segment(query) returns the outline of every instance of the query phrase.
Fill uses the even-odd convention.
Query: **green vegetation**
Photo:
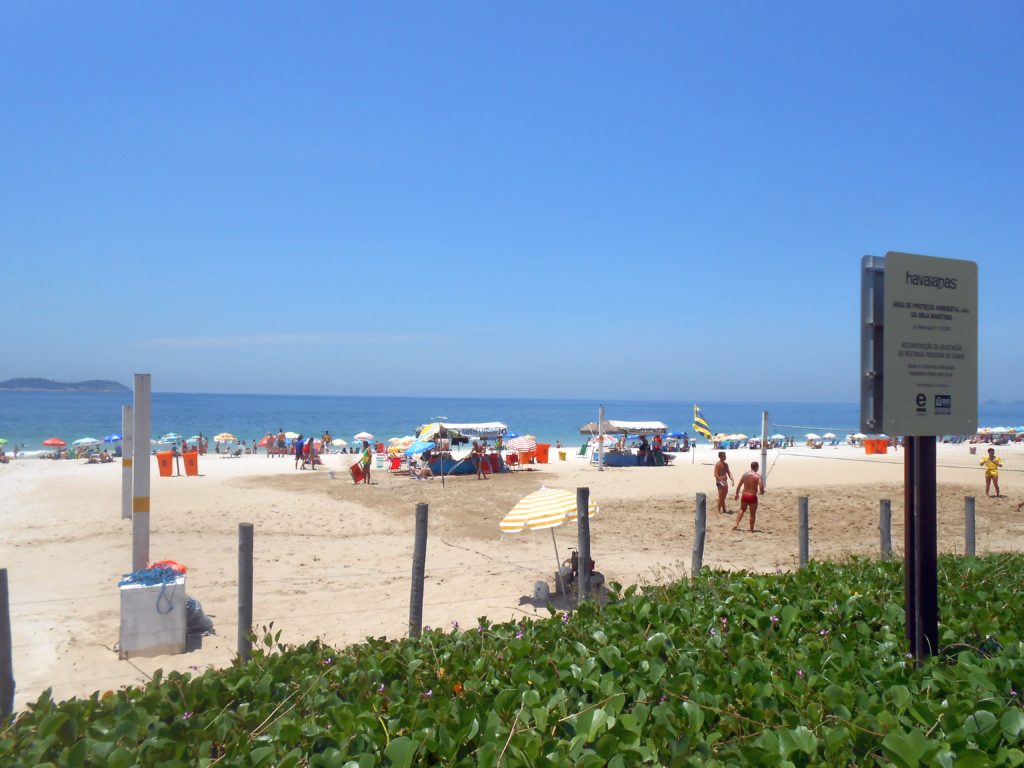
[[[129,388],[117,382],[108,380],[90,380],[78,382],[62,382],[41,378],[15,378],[0,382],[0,390],[43,391],[113,392],[132,392]]]
[[[279,646],[270,630],[251,662],[195,677],[174,673],[140,688],[54,704],[46,694],[0,731],[0,764],[11,766],[66,765],[233,765],[296,766],[447,765],[482,766],[782,765],[1011,766],[1024,764],[1022,707],[1024,602],[1017,593],[1024,576],[1024,556],[940,559],[941,651],[918,669],[905,655],[901,564],[858,559],[845,563],[813,563],[801,572],[767,575],[707,571],[697,582],[615,592],[609,604],[543,620],[428,631],[418,640],[373,640],[338,651],[316,642],[292,649]]]

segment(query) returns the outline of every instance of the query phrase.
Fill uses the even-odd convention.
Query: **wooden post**
[[[975,497],[968,495],[965,499],[965,555],[974,557],[976,552],[975,548],[976,544],[975,539]]]
[[[133,435],[134,439],[133,453],[132,542],[132,571],[144,570],[149,565],[150,541],[150,478],[151,462],[150,458],[151,412],[151,374],[135,374],[134,379]]]
[[[706,532],[706,494],[697,492],[696,497],[695,526],[695,535],[692,552],[691,563],[691,578],[697,578],[701,572],[703,560],[703,556]]]
[[[0,723],[13,713],[15,686],[15,680],[13,674],[13,656],[7,569],[3,567],[0,571]]]
[[[412,578],[409,619],[409,637],[419,637],[422,630],[423,598],[424,592],[426,550],[428,527],[428,503],[417,503],[415,513],[415,537],[412,568]]]
[[[801,496],[799,499],[799,564],[801,568],[807,565],[809,554],[809,524],[808,497]]]
[[[590,576],[591,572],[590,565],[591,556],[590,545],[589,512],[589,488],[578,486],[577,491],[578,550],[578,600],[587,600],[590,595]]]
[[[133,409],[131,405],[122,405],[122,519],[132,519],[132,502],[133,456],[134,447],[133,432]]]
[[[238,600],[237,655],[243,660],[249,660],[252,648],[253,598],[253,572],[254,532],[253,523],[239,523],[238,571]]]
[[[880,553],[882,560],[887,561],[891,560],[892,556],[891,533],[891,500],[887,499],[880,500],[880,519],[879,523],[880,537]]]

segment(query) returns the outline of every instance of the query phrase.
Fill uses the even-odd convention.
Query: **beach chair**
[[[576,456],[581,459],[586,458],[589,445],[585,442],[580,448]]]
[[[506,457],[506,463],[512,471],[517,471],[519,468],[519,454],[516,452],[509,452]]]

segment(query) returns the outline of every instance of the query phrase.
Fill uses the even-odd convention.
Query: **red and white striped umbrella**
[[[526,452],[536,450],[536,441],[533,437],[527,436],[521,436],[508,441],[506,445],[508,449],[518,451]]]

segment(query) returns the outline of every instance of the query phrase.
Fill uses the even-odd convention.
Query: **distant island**
[[[85,392],[132,392],[129,388],[117,382],[108,380],[90,380],[78,382],[62,382],[41,378],[13,378],[0,383],[0,391],[62,391]]]

